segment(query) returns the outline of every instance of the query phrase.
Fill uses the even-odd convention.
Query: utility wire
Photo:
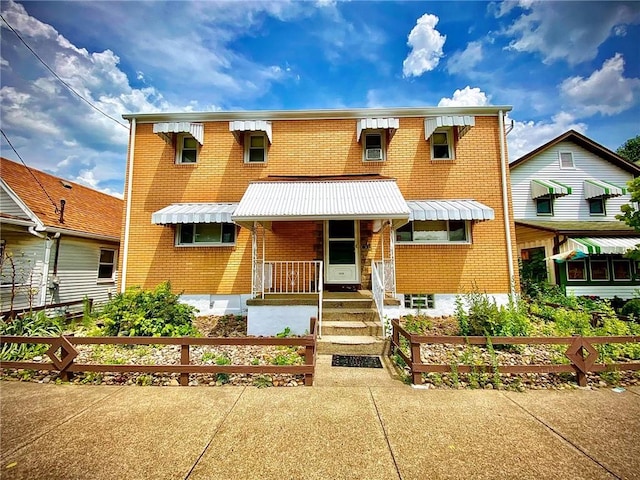
[[[42,184],[33,172],[25,162],[12,144],[7,136],[4,131],[0,127],[0,132],[16,155],[27,169],[41,188],[54,207],[55,213],[59,213],[58,206],[48,193]]]
[[[117,123],[119,125],[129,130],[129,127],[91,103],[90,101],[86,99],[75,90],[56,73],[26,42],[20,35],[8,22],[1,14],[0,17],[8,27],[24,45],[42,64],[46,69],[70,91],[91,107],[106,117]]]

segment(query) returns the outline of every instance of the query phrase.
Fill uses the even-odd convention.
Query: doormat
[[[340,355],[334,354],[332,357],[332,366],[349,367],[372,368],[383,368],[380,358],[377,356],[353,355]]]

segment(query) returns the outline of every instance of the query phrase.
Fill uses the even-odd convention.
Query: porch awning
[[[232,217],[234,222],[249,228],[254,222],[266,223],[274,221],[345,219],[392,220],[394,224],[401,225],[407,222],[410,213],[407,204],[394,180],[333,180],[329,181],[259,181],[250,184]]]
[[[391,138],[399,127],[399,118],[366,118],[358,120],[357,127],[357,141],[360,142],[361,136],[363,131],[369,129],[384,129],[388,131],[389,138]]]
[[[232,223],[231,216],[238,205],[237,203],[183,203],[179,204],[172,204],[152,214],[152,224],[157,224],[161,225],[172,224],[209,223]]]
[[[534,179],[530,181],[531,189],[531,198],[534,199],[549,195],[554,196],[562,196],[572,194],[572,188],[553,180]]]
[[[634,249],[640,242],[640,237],[585,237],[581,238],[571,238],[569,241],[569,248],[587,254],[624,254],[628,251]]]
[[[626,188],[603,180],[588,179],[584,181],[584,195],[585,199],[588,199],[602,197],[612,197],[624,195],[627,193]]]
[[[429,117],[425,118],[425,139],[429,140],[434,131],[438,128],[456,126],[459,128],[459,137],[461,137],[467,132],[470,127],[475,126],[475,116],[449,115],[447,116],[443,116]]]
[[[239,120],[235,121],[229,121],[229,130],[233,133],[237,140],[239,140],[242,133],[249,131],[261,131],[265,132],[267,137],[270,144],[272,143],[272,125],[270,121],[260,120],[256,120],[244,121]]]
[[[408,200],[407,204],[410,210],[409,220],[493,220],[495,216],[493,209],[479,202],[472,200]]]
[[[171,134],[176,133],[188,133],[196,139],[200,145],[204,145],[204,127],[202,123],[179,122],[170,122],[166,123],[155,123],[153,126],[153,133],[157,134],[164,139],[166,143],[170,144],[174,143]]]

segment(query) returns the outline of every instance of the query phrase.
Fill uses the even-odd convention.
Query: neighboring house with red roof
[[[627,183],[640,174],[640,167],[623,159],[618,155],[576,131],[570,130],[518,159],[510,164],[513,205],[518,254],[524,265],[538,257],[546,259],[549,280],[564,287],[568,293],[579,295],[596,295],[605,298],[631,298],[640,286],[640,265],[624,257],[625,253],[640,243],[640,233],[615,218],[621,213],[621,206],[632,201],[627,189]]]
[[[34,169],[4,158],[0,158],[0,239],[3,262],[0,280],[0,310],[5,311],[78,300],[88,297],[99,303],[107,300],[110,294],[115,292],[123,203],[120,199]],[[12,289],[16,295],[12,302]],[[11,264],[16,266],[13,274]]]

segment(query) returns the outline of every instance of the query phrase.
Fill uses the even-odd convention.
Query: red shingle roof
[[[0,157],[0,171],[2,179],[20,198],[45,226],[74,231],[87,234],[120,238],[123,209],[123,200],[97,191],[79,184],[65,180],[32,168],[28,169],[23,165],[7,159]],[[60,199],[66,199],[63,222],[60,222]],[[36,180],[34,175],[57,206],[57,210]],[[65,184],[72,187],[66,189]]]

